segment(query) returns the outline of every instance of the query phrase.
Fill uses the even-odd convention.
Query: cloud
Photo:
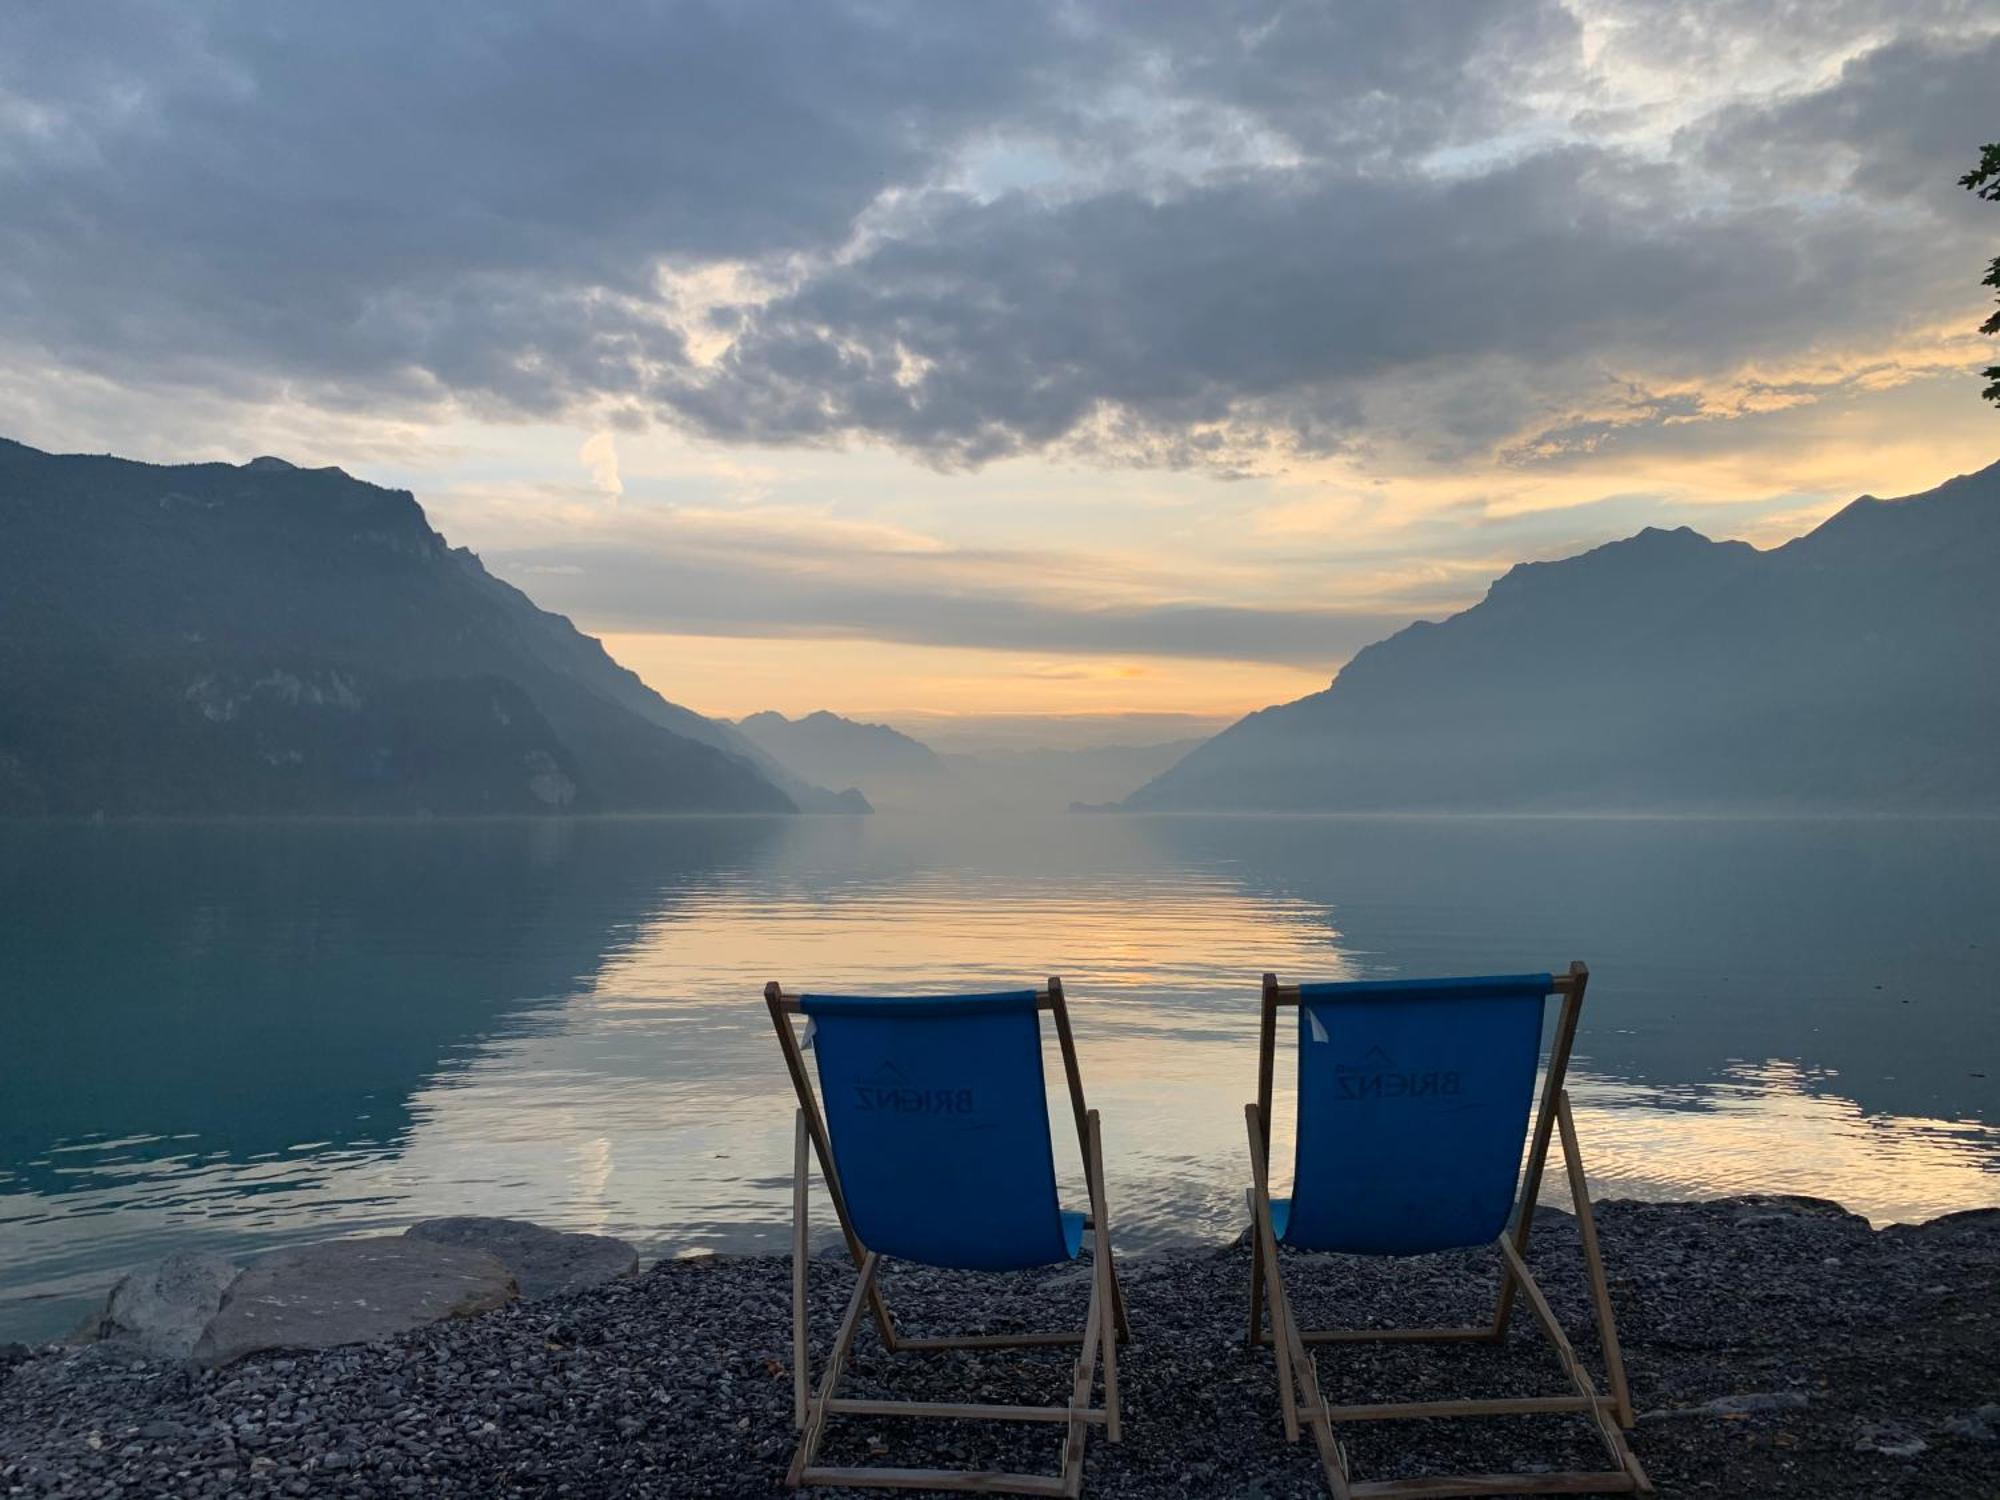
[[[622,496],[624,491],[614,433],[609,430],[600,430],[587,439],[578,451],[578,457],[589,473],[595,486],[602,492],[614,498]]]
[[[1949,179],[1983,129],[1999,41],[1991,12],[1963,4],[1382,3],[937,6],[919,1],[267,8],[218,2],[183,6],[12,7],[0,25],[0,365],[252,404],[288,399],[331,412],[577,421],[593,430],[660,421],[739,443],[886,443],[948,468],[1050,449],[1092,461],[1239,471],[1301,455],[1364,451],[1386,466],[1461,462],[1585,422],[1610,382],[1686,386],[1809,347],[1879,342],[1936,320],[1979,242]]]
[[[1409,606],[1351,606],[1301,598],[1295,605],[1219,602],[1202,594],[1234,576],[1231,566],[1169,570],[1147,559],[1106,552],[966,547],[900,528],[774,506],[743,512],[692,507],[602,506],[522,496],[444,505],[440,518],[454,534],[470,523],[507,539],[482,553],[488,568],[528,589],[542,606],[579,617],[593,631],[752,637],[830,637],[1085,656],[1105,655],[1282,663],[1322,669],[1407,621]]]
[[[729,636],[832,637],[1084,655],[1119,655],[1272,662],[1326,669],[1407,622],[1407,616],[1355,610],[1186,604],[1085,604],[1002,589],[966,589],[944,575],[885,582],[838,574],[799,578],[776,572],[754,558],[647,555],[587,547],[489,556],[488,563],[500,576],[531,579],[536,602],[560,612],[584,615],[595,630]]]
[[[0,19],[0,303],[11,338],[71,363],[258,391],[283,381],[308,381],[323,398],[397,406],[447,399],[529,414],[636,391],[687,353],[657,294],[661,268],[823,250],[845,241],[857,217],[890,186],[930,171],[936,150],[1013,108],[1035,83],[1032,58],[1063,43],[1060,24],[1024,4],[991,21],[959,26],[923,3],[795,6],[777,3],[410,6],[359,2],[291,10],[235,3],[10,7]]]
[[[2000,31],[1980,36],[1945,35],[1898,38],[1853,56],[1821,87],[1769,101],[1731,106],[1694,139],[1705,165],[1760,193],[1796,189],[1846,192],[1903,211],[1939,216],[1951,222],[1977,223],[1977,207],[1955,190],[1954,161],[1967,170],[1994,129],[1994,78],[2000,70]]]
[[[1681,172],[1585,147],[1565,147],[1461,181],[1264,173],[1193,189],[1167,202],[1127,192],[1051,206],[1010,197],[993,203],[940,202],[923,236],[891,240],[758,309],[714,369],[663,397],[705,432],[735,442],[875,436],[947,463],[973,464],[1095,435],[1099,452],[1181,441],[1192,462],[1206,445],[1225,459],[1262,444],[1325,454],[1373,434],[1446,457],[1491,445],[1619,369],[1669,378],[1724,371],[1810,342],[1830,327],[1851,337],[1882,336],[1959,267],[1925,221],[1883,223],[1863,209],[1690,211]],[[1372,399],[1393,381],[1408,432]]]

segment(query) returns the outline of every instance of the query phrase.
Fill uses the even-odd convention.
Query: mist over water
[[[851,991],[976,989],[1065,977],[1090,1101],[1103,1112],[1113,1223],[1131,1248],[1228,1237],[1241,1226],[1244,1100],[1253,1093],[1257,976],[1269,968],[1292,980],[1544,969],[1585,958],[1594,972],[1572,1074],[1588,1168],[1599,1195],[1684,1196],[1768,1189],[1833,1197],[1878,1220],[1914,1219],[2000,1201],[2000,1012],[1991,914],[2000,903],[2000,823],[1442,818],[912,818],[882,816],[461,823],[258,823],[9,828],[0,862],[0,1055],[14,1061],[0,1106],[0,1338],[57,1335],[127,1266],[176,1246],[237,1253],[456,1212],[500,1213],[626,1236],[653,1254],[781,1249],[789,1200],[792,1100],[760,997],[764,981]],[[1288,1058],[1281,1055],[1278,1159],[1288,1175]],[[1056,1131],[1058,1169],[1081,1195],[1073,1143]]]

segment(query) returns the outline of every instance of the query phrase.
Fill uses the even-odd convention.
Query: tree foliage
[[[1979,165],[1960,179],[1960,185],[1987,201],[2000,202],[2000,142],[1983,147]],[[1986,368],[1982,373],[1990,381],[1983,393],[1984,398],[2000,406],[2000,364]],[[2000,301],[2000,257],[1994,257],[1981,284],[1995,289],[1996,299]],[[1995,311],[1980,327],[1980,332],[1987,335],[2000,335],[2000,311]]]

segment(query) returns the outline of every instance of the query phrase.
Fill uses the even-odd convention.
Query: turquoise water
[[[1594,976],[1572,1079],[1589,1167],[1602,1195],[1683,1196],[1766,1189],[1830,1195],[1881,1221],[2000,1203],[2000,823],[1060,817],[959,822],[877,817],[548,823],[264,824],[0,829],[0,1338],[59,1334],[124,1267],[178,1245],[238,1252],[454,1212],[505,1213],[627,1236],[652,1253],[779,1247],[788,1211],[792,1104],[760,996],[765,979],[830,988],[980,988],[1064,975],[1091,1102],[1103,1111],[1114,1223],[1133,1247],[1234,1234],[1241,1211],[1243,1102],[1252,1092],[1257,976],[1360,977],[1591,965]]]

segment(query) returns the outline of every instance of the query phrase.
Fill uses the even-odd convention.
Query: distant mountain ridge
[[[839,801],[791,776],[734,732],[660,697],[563,617],[546,612],[433,531],[412,495],[355,480],[337,468],[306,470],[271,456],[246,463],[157,466],[110,457],[49,454],[0,438],[0,815],[487,814],[661,811],[779,812]]]
[[[886,725],[860,722],[820,709],[794,720],[770,709],[737,720],[734,729],[763,752],[827,785],[864,788],[872,781],[932,777],[943,771],[942,761],[927,745]]]
[[[1057,813],[1077,802],[1099,803],[1125,795],[1201,743],[1196,738],[1161,744],[987,748],[974,752],[944,753],[889,725],[859,722],[822,709],[793,719],[769,710],[737,720],[737,728],[772,754],[821,782],[857,785],[875,805],[903,812],[1012,814]]]
[[[1655,528],[1562,561],[1516,565],[1476,605],[1441,622],[1420,622],[1358,653],[1324,691],[1249,715],[1134,793],[1122,806],[1132,810],[1374,810],[1725,811],[2000,810],[2000,463],[1911,498],[1859,498],[1806,535],[1768,551]]]

